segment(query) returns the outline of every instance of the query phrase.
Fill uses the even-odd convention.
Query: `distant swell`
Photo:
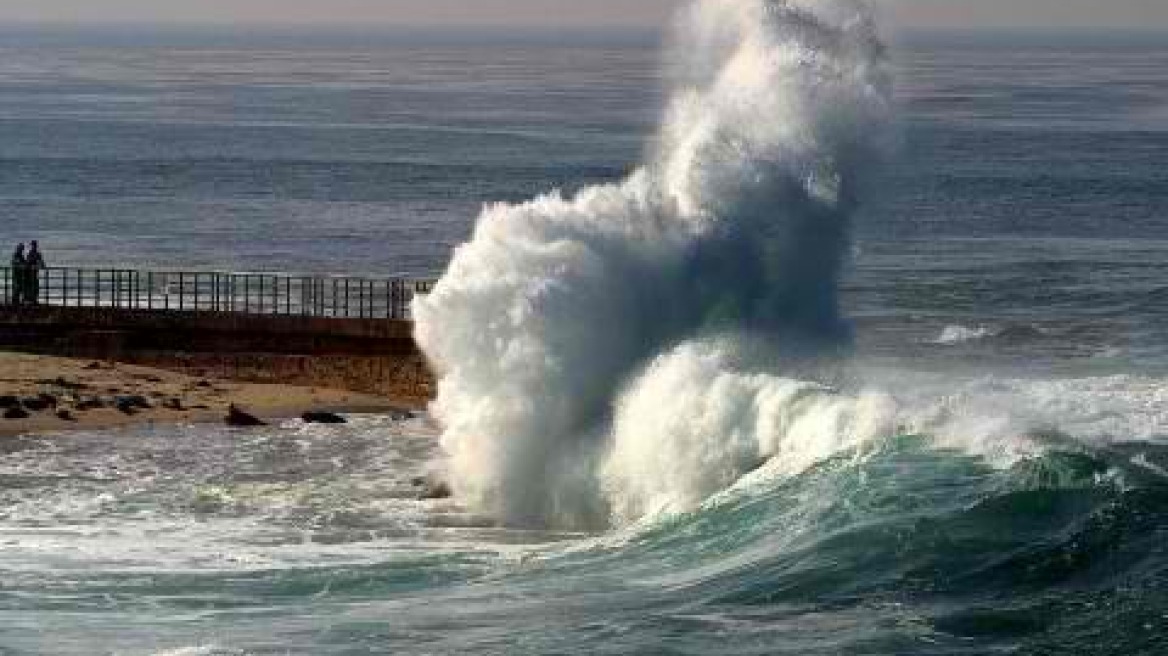
[[[700,0],[684,11],[670,55],[673,83],[660,133],[645,164],[621,182],[584,189],[571,199],[554,192],[520,205],[501,204],[486,208],[469,243],[461,246],[434,293],[416,302],[417,339],[441,376],[433,411],[444,427],[443,443],[452,460],[452,483],[465,501],[509,524],[599,527],[634,520],[654,510],[689,507],[779,454],[827,455],[841,445],[799,432],[800,422],[835,421],[839,443],[886,427],[863,408],[866,402],[776,375],[779,359],[847,346],[851,335],[838,307],[837,284],[848,249],[849,225],[866,181],[884,151],[890,107],[890,73],[868,6],[859,0]]]

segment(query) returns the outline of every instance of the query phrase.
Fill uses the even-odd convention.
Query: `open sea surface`
[[[1168,36],[1014,34],[990,37],[964,34],[906,35],[893,43],[900,111],[897,152],[857,219],[842,301],[857,336],[849,373],[925,417],[866,450],[846,450],[786,476],[751,476],[693,509],[606,531],[507,528],[456,501],[418,501],[415,478],[443,474],[444,458],[432,420],[359,417],[345,427],[309,427],[295,421],[245,434],[203,425],[0,440],[0,655],[550,654],[1157,655],[1168,651]],[[664,103],[658,43],[646,36],[261,33],[156,33],[0,28],[0,245],[39,238],[51,264],[437,277],[485,205],[620,179],[649,149]],[[945,436],[915,429],[944,423]]]

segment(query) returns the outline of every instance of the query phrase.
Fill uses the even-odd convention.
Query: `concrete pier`
[[[370,302],[359,297],[354,283],[345,304],[331,298],[314,302],[317,308],[328,308],[328,312],[308,312],[314,305],[278,304],[258,305],[232,299],[221,289],[184,290],[184,309],[160,309],[155,302],[124,302],[130,295],[115,289],[105,296],[118,302],[95,304],[83,291],[64,286],[54,295],[46,295],[38,305],[4,303],[0,296],[0,349],[43,354],[140,364],[200,376],[212,376],[248,382],[277,383],[336,388],[423,402],[433,394],[433,380],[412,336],[413,324],[396,305],[408,301],[400,291],[417,289],[396,281],[376,289],[393,303],[383,303],[384,312],[374,313]],[[309,289],[346,287],[330,281],[318,285],[310,282]],[[59,278],[65,282],[74,278],[67,273]],[[202,303],[196,291],[209,297]],[[217,304],[209,303],[213,293]]]

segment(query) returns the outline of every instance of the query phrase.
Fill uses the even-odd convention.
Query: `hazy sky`
[[[301,23],[402,24],[597,25],[621,25],[639,27],[659,24],[681,0],[0,0],[0,22],[192,22]],[[896,24],[908,27],[930,26],[1113,27],[1168,28],[1168,0],[876,0],[888,9]]]

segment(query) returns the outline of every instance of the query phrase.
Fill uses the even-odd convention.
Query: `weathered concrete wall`
[[[380,319],[328,319],[305,317],[260,316],[91,308],[0,307],[0,348],[73,357],[114,360],[207,376],[216,376],[250,382],[274,382],[338,388],[423,401],[432,395],[432,378],[413,340],[411,322]]]

